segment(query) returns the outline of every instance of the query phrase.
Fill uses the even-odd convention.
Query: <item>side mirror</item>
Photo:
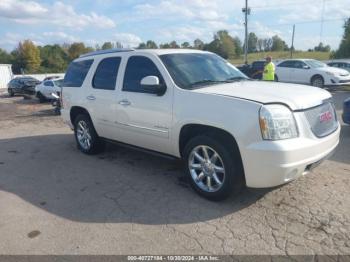
[[[310,69],[310,66],[306,65],[305,65],[301,68],[306,69]]]
[[[159,78],[156,76],[147,76],[142,79],[140,85],[141,83],[142,88],[148,93],[155,94],[159,96],[161,96],[165,93],[166,89],[166,86],[161,84],[160,83]]]

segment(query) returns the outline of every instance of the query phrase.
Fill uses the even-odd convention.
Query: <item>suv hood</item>
[[[329,92],[319,88],[310,86],[274,82],[254,81],[241,81],[238,82],[208,86],[193,90],[195,92],[207,94],[218,95],[230,97],[234,97],[243,99],[250,100],[264,104],[271,103],[282,103],[287,105],[293,110],[302,110],[322,104],[323,100],[331,98],[331,94]]]

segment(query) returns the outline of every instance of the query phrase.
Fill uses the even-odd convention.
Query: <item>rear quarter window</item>
[[[63,82],[63,86],[68,87],[81,87],[90,68],[93,62],[93,59],[89,59],[91,60],[86,60],[74,62],[71,62],[71,63],[68,68]]]

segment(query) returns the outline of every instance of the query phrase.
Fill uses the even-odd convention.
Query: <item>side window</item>
[[[294,61],[285,61],[281,63],[277,66],[280,67],[288,67],[288,68],[292,67],[292,62]]]
[[[122,90],[130,92],[138,92],[147,93],[142,87],[140,83],[142,79],[147,76],[157,76],[159,79],[161,85],[165,84],[162,76],[155,64],[149,58],[142,56],[133,56],[128,59],[124,77],[124,81]]]
[[[96,89],[113,90],[115,89],[116,81],[119,67],[121,59],[120,57],[109,57],[111,58],[106,58],[101,61],[98,66],[92,81],[92,86]]]
[[[85,60],[77,62],[71,62],[69,66],[65,75],[64,82],[63,86],[68,87],[81,87],[82,84],[93,62],[92,58],[91,60]]]
[[[45,86],[53,87],[55,85],[51,82],[53,81],[45,81],[44,83],[44,87]]]
[[[307,66],[304,62],[300,61],[294,61],[293,67],[295,68],[302,69],[303,69],[304,66]]]

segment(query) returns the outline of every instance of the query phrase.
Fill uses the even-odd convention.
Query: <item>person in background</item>
[[[263,76],[263,80],[266,81],[274,81],[275,75],[275,66],[272,61],[272,57],[271,56],[267,56],[266,59],[266,63],[264,67]]]

